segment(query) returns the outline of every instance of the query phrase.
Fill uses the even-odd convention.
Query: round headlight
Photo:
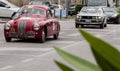
[[[98,17],[98,19],[101,19],[103,17]]]
[[[97,17],[98,20],[102,20],[102,17]]]
[[[5,30],[10,30],[11,26],[9,23],[6,23],[5,26]]]
[[[117,17],[119,15],[117,14],[113,14],[112,17]]]
[[[34,24],[34,30],[36,31],[40,29],[40,28],[39,24],[35,23],[37,24]]]

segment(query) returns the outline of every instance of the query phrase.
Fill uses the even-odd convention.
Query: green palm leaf
[[[55,49],[61,57],[65,59],[67,62],[71,64],[77,68],[82,71],[101,71],[99,67],[98,66],[91,63],[83,59],[68,53],[60,49],[55,47]]]
[[[73,69],[60,62],[59,61],[55,61],[55,62],[59,67],[62,71],[75,71]]]
[[[90,34],[82,30],[79,30],[80,32],[83,36],[89,43],[91,47],[92,50],[97,62],[102,69],[104,71],[120,71],[120,52],[116,49],[114,48],[116,47],[114,47],[102,40],[93,36]]]

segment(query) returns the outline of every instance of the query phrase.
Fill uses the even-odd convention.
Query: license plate
[[[86,20],[86,23],[89,24],[91,23],[91,20]]]

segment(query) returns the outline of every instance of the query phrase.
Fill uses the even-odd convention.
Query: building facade
[[[82,4],[86,4],[87,2],[87,0],[69,0],[71,1],[70,4],[79,4],[77,3]],[[63,4],[67,1],[65,0],[51,0],[52,4],[53,3],[58,3]],[[120,6],[120,0],[113,0],[116,5],[116,6]],[[49,0],[49,1],[50,1],[50,0]]]

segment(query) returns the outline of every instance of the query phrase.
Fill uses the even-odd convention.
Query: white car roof
[[[0,1],[5,3],[9,5],[10,7],[14,8],[18,7],[17,6],[9,2],[7,1],[9,0],[0,0]]]

